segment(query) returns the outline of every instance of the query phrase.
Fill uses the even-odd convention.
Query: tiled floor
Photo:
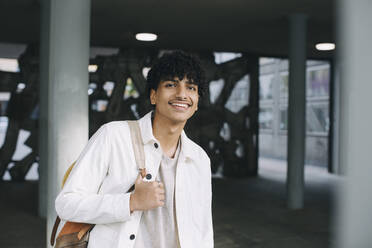
[[[332,200],[336,187],[340,180],[338,177],[330,175],[323,168],[307,165],[305,174],[306,182],[305,209],[293,211],[286,209],[285,180],[285,163],[281,161],[268,159],[260,159],[260,169],[258,178],[238,179],[214,179],[213,184],[214,193],[213,197],[215,241],[215,248],[236,248],[240,247],[253,248],[324,248],[329,247],[331,240],[331,227]],[[45,247],[45,221],[36,217],[37,203],[37,183],[29,183],[18,184],[5,182],[0,184],[0,248],[28,248]]]

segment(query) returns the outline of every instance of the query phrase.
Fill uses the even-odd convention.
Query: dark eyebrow
[[[192,81],[186,81],[186,84],[190,84],[193,85],[198,86],[198,84]]]
[[[164,79],[164,81],[169,81],[177,83],[181,82],[180,81],[180,80],[172,78],[166,78],[168,79]],[[197,85],[197,84],[190,80],[188,80],[184,83],[188,84]]]
[[[176,83],[180,81],[178,80],[177,80],[171,77],[165,77],[165,78],[159,81],[163,82],[168,81],[175,82],[176,82]]]

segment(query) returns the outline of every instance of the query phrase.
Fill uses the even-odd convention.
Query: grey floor
[[[333,209],[332,204],[335,190],[340,181],[338,177],[330,175],[323,168],[307,165],[305,173],[306,183],[305,208],[301,210],[291,211],[286,208],[285,181],[286,165],[282,161],[267,159],[260,159],[260,169],[258,178],[238,179],[226,179],[214,178],[213,183],[213,204],[215,243],[215,248],[236,248],[240,247],[257,248],[321,248],[330,247],[332,242],[331,220]],[[45,221],[37,217],[37,182],[16,183],[4,182],[0,184],[0,248],[28,248],[45,247]]]
[[[333,203],[336,189],[341,179],[335,176],[328,174],[324,168],[307,165],[305,172],[305,208],[301,210],[288,210],[286,206],[286,187],[285,183],[286,173],[286,164],[281,161],[266,159],[260,159],[259,178],[234,180],[230,179],[220,179],[214,181],[214,212],[215,244],[216,248],[234,247],[261,248],[324,248],[332,246],[332,223]]]

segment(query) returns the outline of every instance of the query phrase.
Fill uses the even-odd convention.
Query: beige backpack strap
[[[139,170],[143,178],[146,174],[145,164],[145,161],[144,144],[143,144],[141,132],[138,121],[127,121],[130,129],[131,138],[135,157],[136,162],[139,167]]]

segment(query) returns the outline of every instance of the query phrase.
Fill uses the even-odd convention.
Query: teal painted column
[[[49,247],[49,238],[54,220],[56,216],[54,203],[55,199],[61,188],[62,177],[70,164],[76,160],[88,140],[88,93],[87,95],[89,77],[88,72],[90,41],[90,0],[44,0],[42,4],[41,59],[41,85],[40,150],[41,168],[43,168],[40,192],[46,195],[47,237],[47,247]]]
[[[372,186],[371,182],[372,170],[372,96],[371,70],[372,52],[372,30],[371,26],[372,20],[372,0],[340,0],[338,29],[339,33],[338,47],[341,48],[341,79],[340,120],[340,166],[346,173],[346,177],[339,192],[338,215],[335,228],[338,229],[337,241],[334,247],[340,248],[361,247],[372,247],[372,233],[371,229],[372,217]]]
[[[304,205],[304,178],[305,144],[305,130],[306,96],[306,27],[307,17],[303,14],[294,14],[289,17],[289,88],[288,111],[288,147],[287,158],[288,162],[287,179],[287,204],[290,209],[301,209]]]

